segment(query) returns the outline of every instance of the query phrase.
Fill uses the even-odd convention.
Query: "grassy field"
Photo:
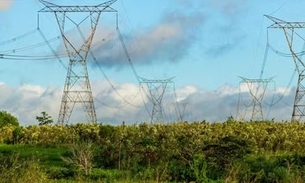
[[[69,149],[68,148],[60,147],[40,147],[32,145],[11,145],[1,144],[0,147],[0,153],[4,154],[5,155],[8,153],[14,153],[18,154],[20,158],[25,159],[29,159],[34,158],[39,161],[41,165],[49,167],[52,166],[64,166],[64,162],[61,157],[62,156],[67,153]]]
[[[68,169],[70,168],[65,161],[61,158],[69,153],[69,147],[42,147],[31,145],[14,145],[0,144],[0,157],[3,157],[16,155],[20,161],[32,161],[38,164],[46,174],[47,179],[42,182],[47,183],[66,183],[99,182],[104,182],[127,183],[142,183],[142,180],[138,181],[133,179],[129,177],[128,172],[124,171],[114,170],[109,170],[97,168],[92,168],[90,179],[85,178],[81,175],[77,175]],[[154,181],[144,181],[147,183],[154,183]]]
[[[0,139],[0,177],[0,183],[23,182],[110,182],[126,183],[131,182],[178,182],[231,182],[258,183],[262,182],[275,183],[305,183],[305,124],[296,122],[240,122],[230,119],[226,122],[220,123],[196,122],[192,123],[182,122],[159,125],[150,125],[145,123],[127,126],[123,124],[119,126],[101,125],[87,125],[81,124],[66,126],[37,126],[19,127],[9,126],[1,128]]]

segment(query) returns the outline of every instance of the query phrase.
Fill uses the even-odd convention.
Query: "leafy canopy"
[[[6,111],[0,111],[0,128],[1,128],[8,125],[19,126],[19,123],[17,118]]]
[[[38,119],[39,125],[48,125],[52,123],[53,123],[53,121],[52,117],[48,115],[44,110],[42,113],[41,111],[42,116],[36,116],[37,121]]]

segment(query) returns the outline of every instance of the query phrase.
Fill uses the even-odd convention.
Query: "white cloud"
[[[188,52],[192,47],[198,41],[197,36],[200,31],[204,17],[198,12],[188,14],[177,11],[170,11],[165,13],[158,22],[151,26],[136,28],[141,31],[134,32],[122,32],[122,36],[132,60],[134,64],[148,64],[164,62],[177,62],[183,59],[188,53]],[[114,30],[105,30],[103,31],[97,31],[93,44],[92,49],[96,57],[98,62],[104,66],[113,67],[121,67],[129,64],[119,38],[118,33]]]
[[[206,120],[211,122],[218,121],[224,121],[230,116],[236,117],[239,89],[230,85],[225,85],[220,87],[214,91],[206,91],[190,85],[175,89],[178,99],[176,103],[170,90],[164,95],[163,104],[165,121],[174,121],[178,119],[179,112],[183,116],[183,120],[194,121],[199,121]],[[129,124],[133,124],[137,122],[150,122],[150,114],[152,109],[152,105],[143,91],[139,92],[139,86],[129,83],[118,84],[113,82],[116,91],[105,81],[94,81],[92,85],[96,111],[98,120],[100,122],[111,124],[120,124],[124,121]],[[25,85],[14,87],[2,83],[0,86],[1,99],[0,97],[0,109],[8,111],[17,117],[22,125],[37,124],[35,117],[45,110],[52,117],[56,123],[62,94],[62,88],[58,88],[50,87],[46,88],[36,85]],[[265,99],[263,105],[265,117],[269,119],[274,118],[279,121],[284,120],[290,120],[294,95],[294,90],[289,89],[284,92],[285,88],[280,87],[276,93],[270,89],[266,91]],[[81,107],[76,105],[70,120],[71,123],[81,122],[85,122],[86,120]],[[176,104],[180,107],[178,111]],[[271,109],[269,104],[272,104]]]
[[[182,88],[177,89],[176,92],[177,100],[178,102],[183,100],[187,98],[189,95],[194,93],[198,91],[198,90],[195,86],[189,85],[187,86],[186,86]]]
[[[292,88],[280,87],[276,89],[275,93],[279,94],[288,95],[290,95],[288,94],[292,92]]]
[[[0,106],[1,110],[5,110],[17,116],[21,124],[25,125],[30,124],[34,124],[36,119],[34,117],[43,111],[47,111],[52,117],[58,110],[58,108],[54,107],[53,103],[59,100],[57,99],[59,95],[55,96],[47,96],[47,94],[51,92],[50,89],[45,89],[40,86],[34,85],[30,85],[28,84],[16,87],[12,87],[5,84],[0,86],[1,99],[0,100]]]
[[[17,93],[20,93],[24,95],[24,97],[29,98],[36,98],[34,97],[39,96],[46,90],[40,86],[34,85],[26,84],[21,86],[18,89]]]

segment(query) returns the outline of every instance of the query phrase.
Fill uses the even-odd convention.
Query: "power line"
[[[305,89],[304,81],[305,77],[304,73],[305,69],[305,65],[303,61],[302,60],[302,54],[301,56],[297,55],[297,54],[294,50],[295,35],[296,35],[304,41],[302,52],[305,51],[305,39],[295,32],[295,29],[304,29],[305,27],[305,22],[288,22],[268,15],[264,15],[274,23],[267,28],[270,29],[279,29],[283,30],[286,42],[287,42],[290,51],[293,57],[292,57],[295,65],[298,72],[298,83],[295,98],[292,116],[292,121],[304,121],[305,113],[305,101],[304,97]]]
[[[140,87],[144,93],[146,98],[150,100],[152,103],[152,100],[149,95],[144,88],[143,85],[139,79],[140,78],[136,71],[136,70],[129,54],[126,48],[125,53],[125,54],[128,53],[126,56],[127,56],[129,63],[132,69],[135,76],[136,77]],[[151,112],[149,111],[148,106],[148,105],[145,100],[141,92],[141,97],[145,107],[145,109],[150,118],[152,118]],[[123,37],[118,25],[118,13],[117,15],[117,31],[120,35],[121,44],[125,46],[123,47],[126,47],[124,40],[123,42]],[[122,0],[121,1],[122,5],[126,16],[131,27],[132,27],[132,24],[129,17],[125,6]],[[135,43],[140,44],[137,38]],[[139,46],[135,47],[138,49],[139,49]]]
[[[123,36],[119,28],[118,23],[118,17],[117,20],[117,30],[122,44],[125,52],[125,54],[130,64],[132,70],[139,83],[139,88],[140,86],[143,90],[145,94],[146,98],[148,98],[149,99],[151,103],[155,104],[156,102],[156,100],[154,99],[150,89],[148,87],[150,94],[147,93],[143,86],[143,79],[145,78],[141,78],[136,71],[136,70],[128,52],[126,45],[123,39]],[[123,1],[124,0],[121,0],[121,3],[128,21],[128,22],[131,28],[132,27],[132,23],[128,15],[127,10]],[[153,114],[151,114],[148,108],[147,104],[142,95],[142,93],[141,92],[141,96],[145,106],[145,108],[148,114],[151,118],[151,119],[155,118]],[[175,109],[179,111],[180,114],[181,112],[179,106],[176,99],[175,108]],[[140,45],[139,41],[138,41],[137,37],[135,37],[136,43],[139,45]],[[139,50],[142,46],[138,47],[140,46],[135,47]],[[181,119],[182,117],[181,113],[178,118]],[[159,80],[150,80],[153,81],[161,81]],[[167,119],[166,113],[164,113],[164,114]],[[175,94],[175,90],[174,88],[174,92]],[[153,108],[155,107],[154,105]],[[176,94],[175,95],[176,97]],[[153,112],[154,114],[154,111]]]
[[[91,51],[90,49],[97,26],[102,12],[115,12],[117,11],[110,6],[117,0],[110,0],[104,3],[93,6],[60,6],[53,3],[48,2],[44,0],[38,0],[45,6],[38,12],[51,12],[55,15],[65,47],[66,51],[69,56],[69,65],[67,71],[67,75],[62,98],[60,110],[59,112],[58,123],[62,125],[67,124],[73,111],[74,105],[79,102],[82,106],[85,114],[89,123],[96,123],[97,121],[93,98],[88,73],[86,62],[89,51]],[[70,19],[73,23],[73,20],[66,16],[69,13],[74,13],[76,12],[85,13],[90,15],[91,32],[87,38],[77,50],[75,47],[65,35],[65,31],[66,19]]]
[[[121,99],[127,104],[136,108],[139,108],[140,106],[135,105],[128,101],[118,92],[116,88],[112,83],[109,78],[104,71],[100,65],[96,58],[93,54],[92,51],[90,54],[92,55],[93,59],[95,62],[98,68],[101,72],[103,75],[103,76],[106,80],[110,86]]]
[[[126,56],[129,63],[136,78],[138,82],[139,85],[140,83],[140,81],[139,76],[136,71],[134,66],[131,60],[131,58],[129,54],[126,46],[121,33],[119,27],[117,26],[116,30],[117,30],[119,37],[120,40],[124,50]]]
[[[268,46],[271,50],[272,51],[276,54],[283,57],[292,57],[294,56],[290,53],[285,53],[280,51],[276,49],[272,46],[269,44],[268,45]],[[295,55],[300,56],[301,56],[305,55],[305,51],[303,51],[295,53]]]
[[[163,123],[164,121],[163,114],[162,101],[165,91],[167,87],[168,83],[171,83],[174,77],[171,78],[162,80],[151,80],[143,78],[139,78],[141,79],[141,83],[146,84],[148,88],[153,105],[153,108],[151,118],[151,123]]]
[[[35,31],[36,33],[38,29],[33,29],[35,30],[32,30],[21,35],[10,39],[5,41],[0,42],[0,46],[2,46],[8,44],[9,44],[16,41],[27,37],[35,33]]]
[[[67,57],[67,55],[57,56],[52,55],[46,56],[37,56],[15,55],[0,54],[0,58],[2,59],[11,60],[42,60],[40,61],[45,60],[53,60],[57,58],[60,58]]]
[[[120,94],[112,83],[109,78],[104,71],[100,65],[100,64],[97,60],[96,56],[95,55],[92,51],[93,50],[89,50],[89,52],[93,59],[95,63],[98,67],[99,69],[102,73],[104,77],[108,83],[115,92],[125,103],[129,105],[137,108],[141,106],[139,106],[135,105],[128,101]],[[83,40],[84,40],[84,35],[80,28],[79,27],[78,25],[77,28],[77,29]],[[127,58],[129,58],[129,62],[131,63],[131,60],[128,54]],[[126,47],[125,54],[128,53]]]
[[[290,1],[292,0],[286,0],[281,6],[271,13],[268,15],[272,15],[277,12],[281,9]]]
[[[66,71],[68,71],[68,67],[65,65],[56,52],[52,47],[49,42],[46,41],[47,40],[45,36],[41,30],[39,28],[39,32],[41,36],[47,43],[47,44],[49,48],[56,57],[62,66]]]
[[[18,48],[8,50],[4,50],[0,52],[2,53],[7,53],[11,52],[15,53],[19,52],[26,51],[40,47],[60,39],[60,36],[56,36],[56,37],[50,39],[43,42],[42,42],[35,44],[31,45]]]
[[[117,106],[113,106],[101,101],[98,97],[94,97],[95,100],[99,103],[109,108],[117,109],[121,109],[126,107],[126,105],[130,105],[129,104],[125,102],[123,105]],[[129,101],[131,102],[137,98],[140,93],[140,89],[135,96],[130,100]]]

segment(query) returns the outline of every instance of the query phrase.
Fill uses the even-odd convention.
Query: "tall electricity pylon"
[[[96,123],[97,121],[95,109],[93,99],[87,68],[86,61],[92,42],[99,20],[100,16],[102,12],[118,12],[110,7],[116,0],[111,0],[101,4],[94,6],[62,6],[58,5],[42,0],[39,1],[46,6],[38,12],[54,12],[59,27],[66,51],[69,57],[69,65],[67,71],[67,75],[64,88],[63,95],[60,108],[58,120],[58,124],[62,125],[67,124],[73,111],[73,109],[76,103],[80,103],[82,106],[86,116],[89,123]],[[91,32],[89,36],[84,40],[82,45],[78,48],[72,44],[72,40],[67,38],[65,31],[65,26],[66,20],[70,20],[70,21],[78,26],[80,24],[88,18],[90,18],[91,24]],[[66,15],[69,13],[86,13],[87,15],[85,19],[78,24],[75,23],[71,18]]]
[[[146,84],[148,88],[150,96],[150,99],[153,105],[152,113],[151,118],[151,123],[163,123],[164,121],[163,115],[162,100],[168,83],[172,82],[173,77],[168,79],[162,80],[150,80],[143,78],[139,78],[140,80],[140,84]]]
[[[273,21],[273,24],[268,27],[268,29],[282,29],[290,51],[297,70],[298,72],[298,81],[295,98],[292,116],[292,121],[303,121],[304,123],[305,117],[305,101],[304,97],[305,93],[305,75],[304,70],[305,72],[305,66],[303,61],[302,60],[302,54],[300,54],[296,53],[293,46],[294,38],[297,36],[303,40],[304,42],[305,40],[305,39],[301,37],[298,33],[295,32],[295,29],[304,29],[305,27],[305,22],[288,22],[271,16],[265,15],[266,17],[272,21]],[[304,46],[303,48],[302,52],[303,50],[304,52]]]
[[[262,103],[266,89],[268,85],[268,83],[274,78],[262,79],[250,79],[242,77],[239,77],[242,79],[241,83],[246,83],[248,87],[249,91],[252,101],[250,106],[252,107],[252,111],[251,120],[259,120],[263,121],[264,119],[262,105]],[[240,114],[240,110],[239,107],[241,106],[240,101],[240,96],[239,98],[237,113],[238,114]]]

